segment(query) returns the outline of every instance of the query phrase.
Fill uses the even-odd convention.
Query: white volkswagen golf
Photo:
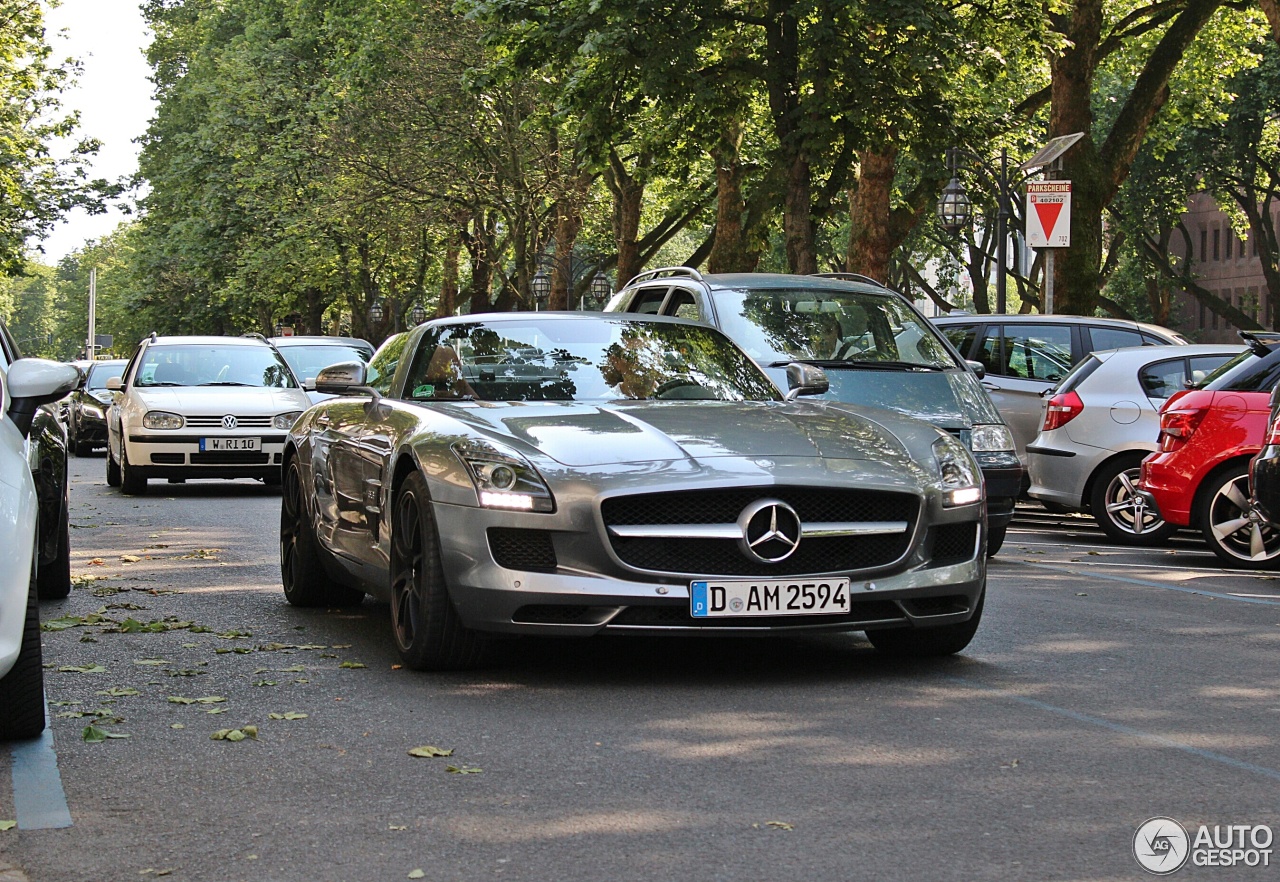
[[[34,480],[28,464],[28,437],[37,406],[62,398],[76,385],[79,375],[74,366],[36,359],[20,359],[10,365],[7,372],[0,366],[0,549],[4,549],[4,565],[0,567],[0,740],[34,737],[44,730],[43,678],[36,584],[37,559],[34,552],[39,508]]]
[[[108,381],[108,388],[121,392],[108,412],[107,484],[131,495],[145,494],[148,478],[256,478],[273,485],[280,482],[281,455],[288,430],[311,402],[288,366],[271,344],[259,337],[152,336],[141,341],[120,378]]]

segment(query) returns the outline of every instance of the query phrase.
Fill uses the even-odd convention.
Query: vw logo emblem
[[[233,415],[226,415],[221,419],[221,424],[224,429],[235,429],[238,424],[237,418]]]
[[[747,556],[765,563],[777,563],[789,557],[798,546],[802,531],[801,521],[796,511],[785,502],[774,499],[762,499],[752,503],[742,510],[736,522],[742,533],[740,547]]]

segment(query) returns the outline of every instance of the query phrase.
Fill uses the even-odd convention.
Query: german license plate
[[[718,617],[840,614],[850,612],[848,579],[818,579],[802,581],[755,581],[749,580],[693,581],[690,587],[691,613],[693,617]]]
[[[226,438],[213,437],[200,439],[199,447],[202,452],[209,451],[257,451],[261,449],[261,439],[257,437],[245,438]]]

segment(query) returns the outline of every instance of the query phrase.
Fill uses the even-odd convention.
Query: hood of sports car
[[[483,429],[524,442],[563,465],[581,467],[631,462],[724,457],[753,458],[816,457],[887,462],[912,460],[905,445],[883,421],[823,402],[664,402],[640,401],[596,405],[553,402],[494,404],[455,408],[455,416]],[[899,419],[885,412],[888,422]]]
[[[182,414],[273,414],[306,409],[310,404],[305,393],[298,389],[285,389],[265,387],[213,386],[207,387],[180,387],[136,388],[135,393],[148,409],[170,411]]]

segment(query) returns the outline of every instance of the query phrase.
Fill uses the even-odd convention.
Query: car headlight
[[[554,512],[555,506],[551,492],[537,470],[515,451],[481,439],[472,439],[456,442],[451,448],[465,466],[477,492],[481,507],[546,512]]]
[[[91,394],[93,398],[105,405],[112,403],[113,397],[111,392],[93,392]]]
[[[169,430],[182,428],[184,424],[184,418],[177,414],[159,411],[148,411],[143,418],[143,426],[148,429],[158,429]]]
[[[981,474],[971,455],[960,442],[948,435],[939,437],[932,445],[935,459],[944,491],[943,504],[948,507],[971,504],[980,501],[982,497]]]
[[[293,411],[276,415],[273,419],[272,425],[275,429],[288,431],[292,428],[294,424],[301,415],[302,411]]]
[[[99,407],[93,405],[85,404],[82,407],[82,414],[91,416],[99,419],[103,418],[103,410]]]
[[[983,424],[973,426],[970,433],[970,440],[971,448],[975,453],[986,452],[1012,452],[1016,449],[1012,432],[1005,424]]]

